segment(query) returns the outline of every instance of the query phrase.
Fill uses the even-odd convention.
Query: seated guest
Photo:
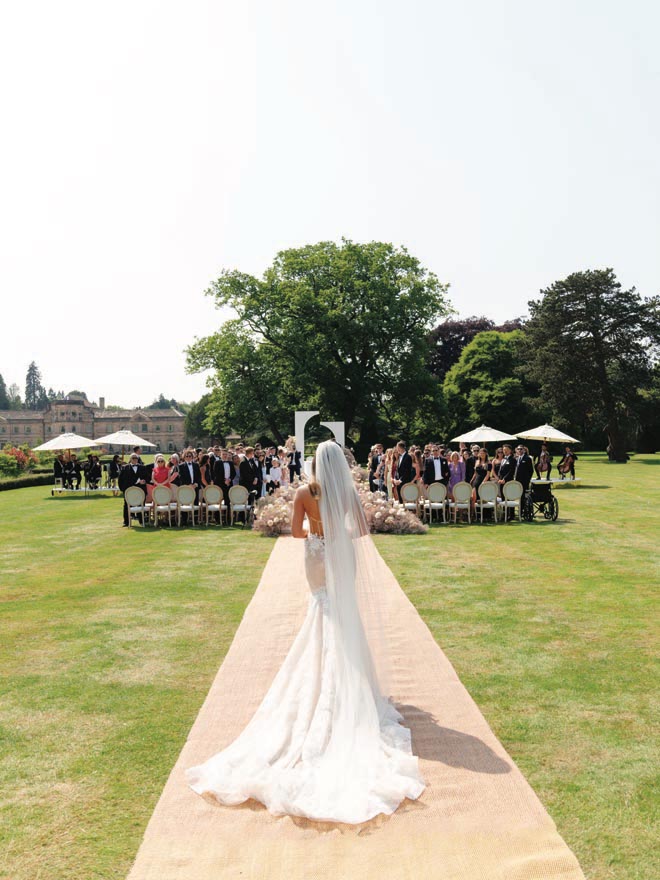
[[[424,473],[423,482],[427,487],[433,483],[440,482],[447,486],[449,481],[449,465],[446,459],[440,455],[440,450],[438,446],[433,446],[431,456],[426,459]]]
[[[549,451],[547,443],[543,442],[539,453],[534,462],[534,467],[537,479],[542,479],[542,474],[545,474],[545,479],[549,480],[552,469],[552,456]]]

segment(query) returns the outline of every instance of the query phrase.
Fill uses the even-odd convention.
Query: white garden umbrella
[[[60,434],[48,441],[34,448],[34,451],[51,451],[73,449],[78,449],[86,447],[95,447],[100,445],[99,441],[90,439],[72,432],[67,432]]]
[[[575,443],[582,442],[556,429],[550,425],[545,424],[536,428],[528,430],[517,435],[520,439],[537,440],[548,442]]]
[[[138,436],[128,429],[123,429],[116,432],[95,439],[96,444],[103,444],[127,446],[136,446],[155,447],[155,444]]]
[[[467,444],[472,443],[492,443],[515,439],[515,435],[510,435],[484,425],[481,426],[457,437],[452,438],[451,442],[463,442]]]

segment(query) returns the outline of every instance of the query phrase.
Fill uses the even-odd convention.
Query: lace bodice
[[[314,596],[321,593],[325,594],[326,581],[325,572],[325,539],[321,536],[310,532],[305,539],[305,568],[306,576],[310,590]]]

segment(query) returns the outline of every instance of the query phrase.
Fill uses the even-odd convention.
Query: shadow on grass
[[[503,774],[511,772],[512,766],[500,757],[478,737],[439,725],[432,714],[413,705],[405,704],[396,704],[396,708],[403,714],[406,724],[412,732],[413,753],[421,758],[442,763],[448,766],[464,768],[474,772],[490,774]]]

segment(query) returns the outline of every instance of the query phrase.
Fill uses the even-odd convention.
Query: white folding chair
[[[436,482],[429,485],[427,492],[427,497],[425,505],[429,515],[430,522],[433,522],[433,516],[435,510],[441,513],[443,522],[447,523],[446,508],[447,488],[442,482]]]
[[[209,514],[217,512],[222,524],[223,512],[226,508],[223,502],[223,497],[221,488],[215,485],[207,485],[204,489],[202,496],[202,503],[205,514],[205,520],[207,527],[209,523]]]
[[[399,493],[401,501],[405,509],[414,511],[419,517],[420,511],[420,491],[418,485],[414,483],[407,483],[399,486]]]
[[[468,523],[471,523],[471,510],[472,488],[469,483],[462,481],[454,485],[452,492],[454,498],[448,501],[449,510],[454,512],[454,524],[457,520],[457,512],[460,510],[467,510]]]
[[[498,508],[502,509],[504,514],[504,521],[508,522],[508,510],[513,509],[515,518],[515,512],[517,509],[519,521],[521,518],[521,501],[524,489],[522,484],[518,481],[514,480],[503,484],[502,489],[502,498],[498,500]]]
[[[492,510],[495,524],[498,520],[498,486],[495,482],[489,481],[481,483],[478,489],[478,504],[481,524],[483,524],[483,516],[484,510]]]
[[[249,503],[249,493],[246,487],[235,485],[230,488],[228,493],[229,497],[231,514],[231,526],[234,522],[235,513],[243,513],[244,517],[244,528],[253,508]]]
[[[141,515],[143,528],[145,525],[145,514],[147,510],[145,503],[146,494],[142,488],[138,486],[130,486],[125,490],[124,497],[128,508],[129,520],[129,526],[131,525],[133,513]]]
[[[171,519],[172,509],[171,505],[172,495],[171,489],[167,486],[162,485],[158,485],[153,488],[152,497],[153,505],[152,509],[154,524],[157,528],[159,523],[159,515],[167,513],[168,523],[171,527]]]
[[[195,504],[195,487],[188,485],[179,486],[177,494],[177,526],[181,525],[181,514],[185,513],[190,515],[193,527],[195,524],[195,513],[199,510],[199,506]]]

